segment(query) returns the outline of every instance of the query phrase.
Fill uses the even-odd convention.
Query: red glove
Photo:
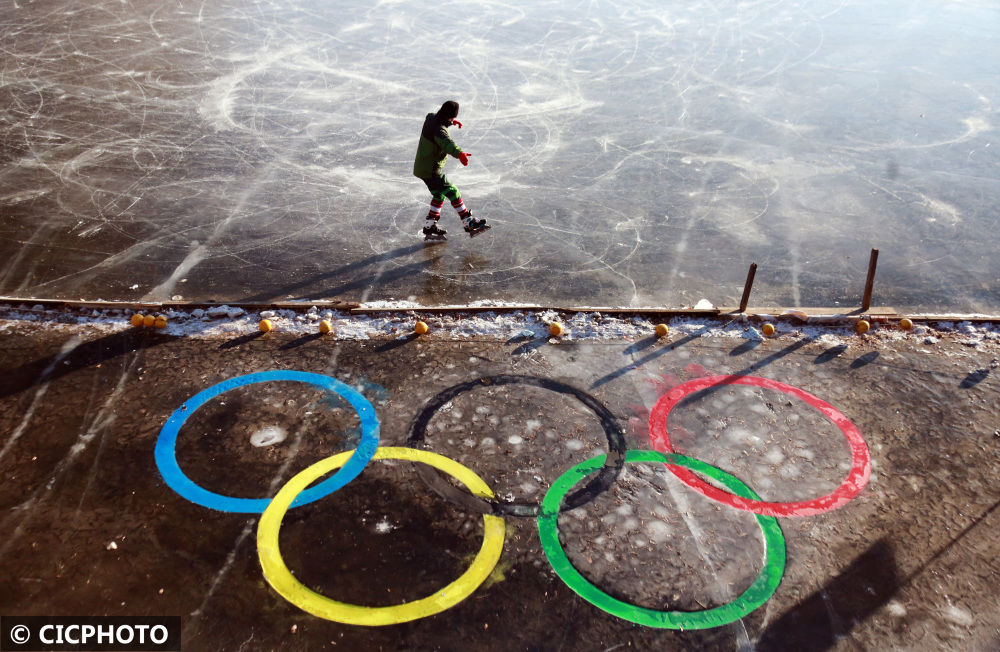
[[[469,162],[469,158],[471,154],[465,152],[461,152],[458,157],[463,166],[467,166]]]
[[[456,119],[453,119],[452,121],[452,125],[454,125],[458,127],[460,130],[462,127],[462,123]]]

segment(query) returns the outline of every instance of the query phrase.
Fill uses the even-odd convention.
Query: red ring
[[[795,502],[766,502],[742,498],[721,490],[706,482],[685,468],[667,464],[672,473],[689,486],[710,498],[733,507],[758,514],[780,517],[816,515],[843,506],[859,493],[866,485],[870,476],[871,467],[869,450],[858,428],[845,416],[833,406],[801,389],[774,380],[751,376],[721,375],[694,379],[673,388],[658,400],[650,413],[649,424],[650,440],[655,450],[666,453],[681,452],[673,450],[667,430],[667,419],[670,412],[683,398],[698,391],[722,385],[737,384],[755,386],[776,390],[799,398],[818,410],[837,425],[846,438],[851,451],[852,467],[842,484],[832,493],[817,499]]]

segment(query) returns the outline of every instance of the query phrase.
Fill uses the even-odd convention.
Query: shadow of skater
[[[165,343],[178,338],[154,332],[131,329],[83,343],[67,352],[54,354],[6,371],[0,377],[0,397],[6,397],[23,391],[45,381],[54,380],[80,369],[103,363],[111,359]]]
[[[332,279],[336,279],[369,266],[375,265],[392,259],[409,255],[424,250],[424,244],[417,244],[388,251],[336,268],[283,288],[245,298],[242,302],[251,303],[262,303],[286,296],[315,284]],[[355,288],[364,286],[372,282],[374,278],[366,275],[363,279],[349,282],[331,290],[324,290],[323,295],[332,296]],[[404,266],[400,271],[391,272],[389,276],[394,279],[417,270],[425,266],[425,261]],[[386,275],[379,275],[379,281],[386,279]]]
[[[886,539],[880,539],[839,574],[814,593],[788,611],[766,629],[757,646],[758,650],[782,650],[815,651],[826,650],[836,645],[837,641],[889,601],[901,586],[892,546]]]
[[[420,261],[407,264],[371,277],[364,276],[331,288],[324,288],[318,291],[320,296],[327,297],[343,296],[353,291],[373,288],[378,284],[384,285],[402,279],[408,279],[425,271],[431,264],[427,261]],[[295,297],[295,300],[307,300],[316,294],[304,294]]]

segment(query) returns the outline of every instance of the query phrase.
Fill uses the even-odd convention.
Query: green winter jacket
[[[436,113],[431,113],[426,116],[421,133],[413,168],[413,174],[419,178],[426,179],[443,174],[443,170],[448,154],[457,158],[462,151],[451,138],[448,131],[448,126],[440,119]]]

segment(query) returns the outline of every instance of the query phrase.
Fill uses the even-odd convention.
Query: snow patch
[[[301,309],[275,309],[252,313],[241,307],[224,305],[189,309],[177,307],[142,310],[143,314],[163,314],[169,323],[157,332],[173,336],[205,338],[270,337],[259,332],[260,319],[270,319],[274,335],[289,334],[300,336],[318,333],[318,321],[330,320],[335,330],[322,338],[334,340],[401,339],[413,337],[413,326],[419,318],[407,309],[420,307],[410,301],[365,303],[364,308],[387,308],[391,310],[367,314],[303,305]],[[528,343],[548,338],[548,325],[555,320],[563,323],[568,332],[561,340],[642,340],[653,336],[657,321],[636,316],[609,316],[597,310],[560,315],[556,311],[525,309],[509,311],[448,312],[438,316],[421,317],[433,326],[430,334],[421,337],[426,341],[445,340],[487,340]],[[848,323],[812,320],[806,325],[774,320],[778,338],[787,336],[808,339],[829,347],[899,340],[936,344],[946,338],[970,346],[1000,343],[1000,325],[970,321],[957,318],[953,321],[919,323],[912,331],[903,331],[889,323],[875,322],[871,331],[859,338]],[[133,329],[129,319],[135,311],[123,308],[53,307],[27,303],[0,305],[0,321],[25,322],[56,328],[84,325],[106,335]],[[759,323],[742,316],[735,319],[675,317],[668,322],[671,334],[658,340],[659,346],[688,337],[729,338],[767,343],[758,330]],[[476,302],[473,307],[511,307],[497,302]],[[539,427],[531,420],[526,426],[529,433]],[[482,362],[473,356],[469,365]]]

